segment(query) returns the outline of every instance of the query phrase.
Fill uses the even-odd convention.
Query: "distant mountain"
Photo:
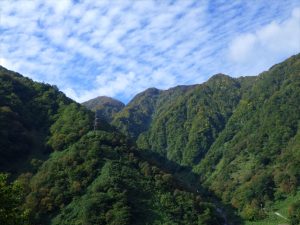
[[[116,113],[120,111],[125,107],[124,103],[112,98],[104,96],[99,96],[99,97],[92,99],[82,103],[82,105],[83,105],[89,109],[96,112],[96,110],[98,114],[108,121],[111,121],[113,117]]]

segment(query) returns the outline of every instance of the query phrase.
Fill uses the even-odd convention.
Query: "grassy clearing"
[[[291,204],[297,200],[299,200],[300,198],[300,190],[299,190],[296,195],[290,196],[284,200],[275,202],[268,211],[269,211],[268,216],[268,217],[263,220],[253,222],[249,221],[246,221],[245,225],[274,225],[285,224],[289,224],[289,222],[288,221],[284,219],[279,217],[280,216],[275,215],[275,212],[277,212],[284,216],[288,218],[288,209]]]

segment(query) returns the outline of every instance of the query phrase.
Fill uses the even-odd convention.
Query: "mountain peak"
[[[111,97],[105,96],[99,96],[95,98],[94,98],[82,103],[82,105],[86,106],[89,109],[93,111],[98,110],[96,109],[103,106],[101,105],[110,105],[119,107],[123,107],[126,105],[120,101]]]
[[[122,110],[125,106],[125,104],[118,100],[110,97],[104,96],[99,96],[95,98],[82,103],[85,107],[93,111],[98,111],[96,112],[102,116],[102,117],[108,121],[111,121],[114,114]]]
[[[218,79],[229,79],[227,78],[232,79],[234,79],[228,75],[222,73],[218,73],[216,74],[211,77],[210,77],[208,81]]]
[[[162,91],[156,88],[152,87],[150,88],[149,88],[145,90],[134,96],[132,100],[127,104],[129,105],[136,104],[136,103],[141,101],[145,98],[151,97],[154,96],[158,96]]]

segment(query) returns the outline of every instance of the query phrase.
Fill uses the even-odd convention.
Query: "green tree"
[[[17,182],[9,184],[7,180],[8,176],[7,174],[0,174],[0,224],[11,225],[25,225],[29,224],[28,221],[28,211],[21,208],[20,205],[22,204],[23,200],[23,192],[21,187]]]

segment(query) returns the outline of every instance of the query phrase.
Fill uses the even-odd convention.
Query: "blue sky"
[[[297,0],[240,0],[217,0],[213,1],[197,0],[162,1],[154,0],[81,0],[56,0],[0,0],[0,64],[7,68],[21,73],[35,80],[56,85],[70,97],[79,102],[103,95],[114,97],[127,102],[137,93],[149,87],[164,89],[181,84],[189,84],[202,83],[214,74],[221,72],[235,77],[245,75],[255,75],[290,56],[300,52],[300,5]]]

